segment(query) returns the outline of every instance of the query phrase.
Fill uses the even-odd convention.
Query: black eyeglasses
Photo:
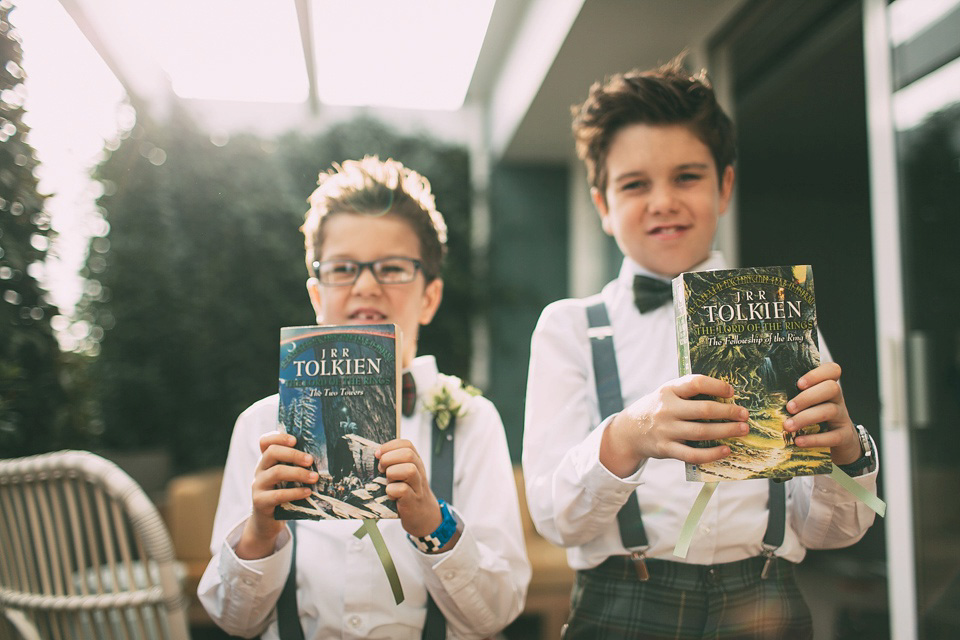
[[[351,285],[357,281],[363,269],[369,268],[377,282],[381,284],[401,284],[408,283],[414,280],[418,271],[421,267],[421,262],[415,259],[400,257],[389,257],[367,262],[342,259],[340,260],[314,261],[313,266],[316,276],[322,285],[339,286]]]

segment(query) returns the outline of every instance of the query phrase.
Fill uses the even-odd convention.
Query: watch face
[[[872,442],[865,428],[861,425],[854,425],[861,445],[862,455],[856,460],[846,465],[840,465],[840,469],[846,473],[852,475],[860,475],[864,470],[872,467],[874,462]]]
[[[856,425],[856,429],[864,455],[870,455],[872,452],[872,446],[870,438],[865,428],[861,425]]]

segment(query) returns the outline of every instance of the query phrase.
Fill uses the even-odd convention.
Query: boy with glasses
[[[521,612],[530,577],[511,466],[501,419],[494,406],[483,397],[470,397],[454,426],[453,454],[451,503],[438,499],[431,487],[431,441],[434,417],[425,407],[430,391],[443,381],[432,356],[416,357],[419,326],[430,323],[442,299],[441,264],[445,254],[446,228],[425,178],[392,160],[365,157],[321,174],[304,226],[308,293],[320,324],[397,323],[403,334],[404,395],[414,402],[404,408],[400,437],[381,446],[376,455],[388,481],[387,494],[396,501],[399,520],[381,520],[380,528],[393,557],[406,599],[397,606],[369,538],[355,539],[356,521],[298,521],[295,564],[291,569],[291,535],[286,524],[272,518],[276,505],[305,497],[310,488],[279,489],[280,482],[315,482],[308,455],[293,448],[294,437],[277,431],[278,396],[256,402],[238,418],[228,456],[211,545],[214,555],[198,588],[200,599],[216,623],[232,634],[248,637],[262,632],[264,638],[286,637],[278,627],[277,603],[291,570],[296,572],[295,609],[305,638],[485,638],[500,631]]]

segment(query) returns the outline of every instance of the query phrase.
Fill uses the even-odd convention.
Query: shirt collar
[[[635,275],[641,275],[669,282],[670,280],[652,272],[628,257],[624,257],[619,274],[617,278],[621,285],[626,287],[632,291],[633,282]],[[720,269],[726,268],[726,262],[721,251],[711,251],[707,258],[702,262],[689,269],[688,271],[700,271]]]
[[[423,355],[415,358],[408,370],[412,373],[415,382],[418,397],[422,397],[424,392],[436,386],[438,377],[438,370],[435,357],[432,355]]]

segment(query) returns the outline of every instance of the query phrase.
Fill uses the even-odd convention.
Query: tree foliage
[[[38,182],[34,172],[38,164],[34,149],[25,141],[29,129],[23,122],[23,85],[26,75],[22,65],[21,43],[8,18],[13,8],[8,2],[0,2],[0,453],[12,457],[60,448],[83,446],[87,441],[91,424],[81,399],[85,380],[82,357],[61,354],[50,321],[57,312],[40,283],[48,247],[53,236],[49,216],[44,209],[45,197],[37,191]]]
[[[108,237],[94,239],[85,272],[94,293],[82,302],[82,314],[105,332],[95,366],[106,447],[125,449],[158,446],[171,450],[178,471],[223,463],[235,417],[253,401],[276,392],[279,327],[315,323],[306,292],[302,234],[298,231],[319,172],[336,162],[370,153],[392,156],[427,174],[434,182],[441,211],[447,202],[456,215],[448,215],[452,240],[461,256],[467,255],[468,168],[465,152],[393,133],[371,121],[353,122],[313,136],[290,133],[272,141],[242,134],[219,147],[183,113],[176,113],[164,124],[142,120],[95,171],[105,190],[99,202],[110,228]],[[424,335],[424,343],[448,340],[440,361],[466,363],[469,358],[467,292],[454,284],[467,282],[467,266],[457,265],[448,270],[447,323]]]

